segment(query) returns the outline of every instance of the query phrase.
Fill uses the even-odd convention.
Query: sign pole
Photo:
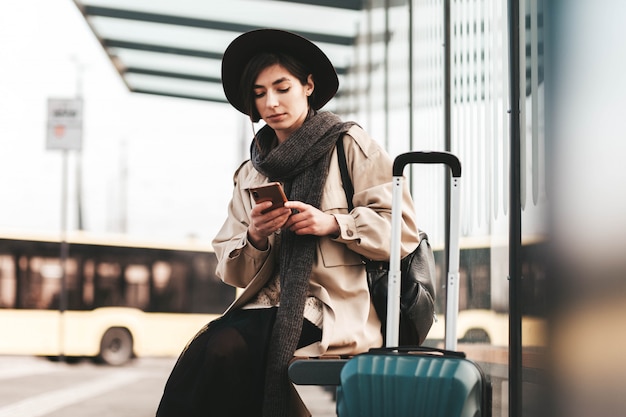
[[[48,150],[62,150],[62,185],[61,208],[60,255],[61,279],[59,293],[59,361],[65,361],[65,313],[68,307],[67,280],[67,262],[69,255],[69,244],[67,240],[68,182],[68,150],[80,151],[82,147],[82,116],[83,108],[81,99],[59,99],[49,98],[48,103],[48,120],[46,146]],[[79,228],[82,228],[82,222],[79,217]]]
[[[59,330],[59,360],[64,363],[65,357],[65,345],[64,341],[65,327],[65,312],[67,308],[67,270],[66,265],[69,254],[69,245],[67,241],[67,206],[68,184],[68,151],[63,149],[62,174],[61,212],[61,235],[60,250],[61,276],[61,285],[59,299],[59,311],[60,315]]]

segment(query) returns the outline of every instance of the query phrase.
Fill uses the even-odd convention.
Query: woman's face
[[[314,86],[311,74],[306,84],[302,85],[296,77],[279,64],[273,64],[260,72],[255,82],[253,91],[256,108],[260,116],[276,133],[279,142],[283,142],[296,130],[303,124],[308,112],[308,96],[312,93]]]

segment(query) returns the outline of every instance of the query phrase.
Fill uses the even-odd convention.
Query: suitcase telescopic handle
[[[453,154],[448,152],[432,151],[415,151],[401,154],[396,157],[393,164],[393,176],[402,176],[405,166],[412,163],[427,164],[446,164],[450,169],[453,177],[461,177],[461,164],[458,158]]]
[[[406,165],[411,164],[444,164],[448,166],[452,175],[452,180],[450,184],[450,203],[448,267],[446,286],[445,348],[449,350],[456,350],[457,344],[457,321],[459,305],[459,268],[460,196],[461,164],[458,158],[453,154],[448,152],[428,151],[416,151],[400,154],[393,161],[392,214],[392,235],[390,251],[390,264],[389,271],[387,317],[386,346],[397,346],[399,339],[400,298],[401,276],[400,266],[401,224],[401,210],[398,209],[402,201],[402,188],[403,172]]]

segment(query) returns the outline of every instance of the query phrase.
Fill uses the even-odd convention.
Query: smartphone
[[[264,214],[277,208],[282,207],[284,203],[288,201],[283,189],[282,185],[278,182],[272,182],[262,186],[253,188],[250,189],[252,196],[254,200],[257,204],[262,202],[269,201],[273,203],[271,207],[262,211],[263,215]]]

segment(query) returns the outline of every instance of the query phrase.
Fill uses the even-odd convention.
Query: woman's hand
[[[339,226],[334,216],[323,212],[313,206],[297,201],[290,201],[285,203],[285,207],[289,209],[295,209],[296,213],[291,215],[285,224],[284,227],[299,235],[303,235],[307,234],[319,236],[325,236],[330,235],[337,236],[340,232]]]
[[[248,229],[248,237],[252,244],[258,249],[263,250],[267,249],[268,237],[283,227],[291,214],[291,209],[282,207],[263,214],[262,211],[272,206],[271,200],[258,204],[251,210],[251,223]]]

